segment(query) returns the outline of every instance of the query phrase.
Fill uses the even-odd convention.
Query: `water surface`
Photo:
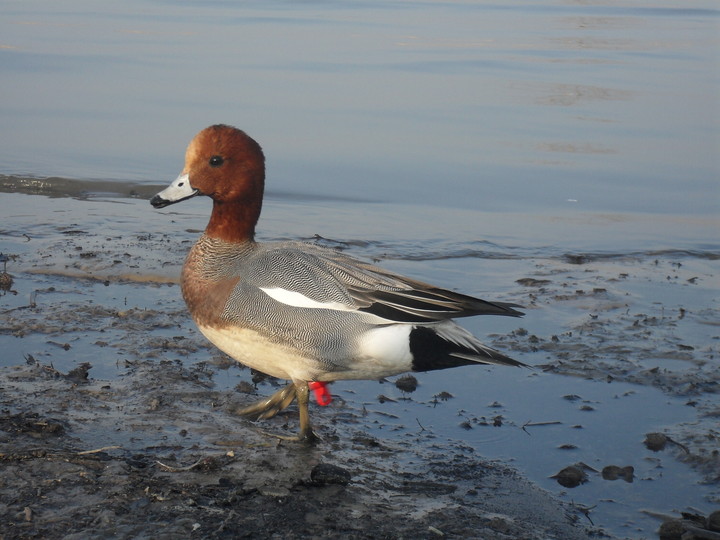
[[[461,206],[485,210],[526,211],[539,208],[708,214],[718,210],[720,50],[720,12],[714,2],[557,2],[538,4],[522,2],[303,2],[160,2],[138,0],[100,7],[92,1],[65,2],[12,1],[2,4],[0,67],[5,83],[0,111],[3,172],[83,178],[107,178],[153,182],[167,180],[179,168],[185,145],[198,129],[219,121],[246,129],[267,150],[272,187],[284,191]]]

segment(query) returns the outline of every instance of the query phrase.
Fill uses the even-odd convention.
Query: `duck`
[[[423,372],[468,365],[526,365],[486,345],[453,319],[479,315],[522,317],[518,304],[487,301],[397,274],[334,249],[303,241],[256,242],[255,230],[262,208],[265,179],[265,158],[261,146],[241,129],[220,123],[201,130],[187,146],[184,167],[175,180],[150,200],[156,210],[202,195],[212,199],[212,211],[206,228],[187,255],[180,275],[181,292],[190,314],[201,333],[220,350],[247,367],[290,382],[273,395],[236,412],[252,420],[270,418],[296,401],[299,413],[298,435],[282,438],[309,443],[319,440],[308,417],[311,387],[328,401],[327,384],[341,380],[377,380],[407,372]]]

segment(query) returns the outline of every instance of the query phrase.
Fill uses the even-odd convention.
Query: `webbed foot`
[[[251,420],[258,420],[271,418],[289,406],[296,397],[296,389],[294,383],[290,383],[269,397],[263,399],[248,407],[237,409],[233,411],[236,414],[247,417]]]
[[[307,444],[313,444],[321,440],[313,430],[309,420],[309,390],[308,383],[304,381],[294,381],[271,396],[247,407],[235,410],[235,413],[246,417],[252,420],[268,419],[274,416],[287,407],[297,398],[300,418],[300,428],[298,434],[294,436],[282,435],[264,431],[262,433],[279,439]]]

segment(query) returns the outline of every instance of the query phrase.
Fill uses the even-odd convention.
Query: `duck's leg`
[[[307,381],[295,381],[295,385],[299,411],[299,415],[300,429],[297,438],[298,441],[310,443],[319,441],[321,439],[313,432],[309,417],[309,387]]]
[[[257,420],[271,418],[290,405],[296,397],[298,401],[300,428],[298,435],[294,436],[287,436],[263,431],[265,434],[285,440],[312,443],[318,441],[319,437],[313,432],[309,418],[309,387],[307,381],[296,381],[289,384],[271,396],[245,408],[234,410],[235,413],[246,417],[252,420]]]
[[[278,391],[268,398],[263,399],[254,404],[247,407],[235,410],[235,413],[246,417],[252,420],[257,420],[271,418],[290,405],[297,395],[295,383],[291,383]]]

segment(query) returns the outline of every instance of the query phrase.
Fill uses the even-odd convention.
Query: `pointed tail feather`
[[[429,371],[474,364],[490,364],[514,366],[525,366],[525,364],[511,358],[496,350],[484,345],[468,331],[450,320],[439,324],[414,326],[410,333],[410,350],[413,357],[412,366],[414,371]]]

